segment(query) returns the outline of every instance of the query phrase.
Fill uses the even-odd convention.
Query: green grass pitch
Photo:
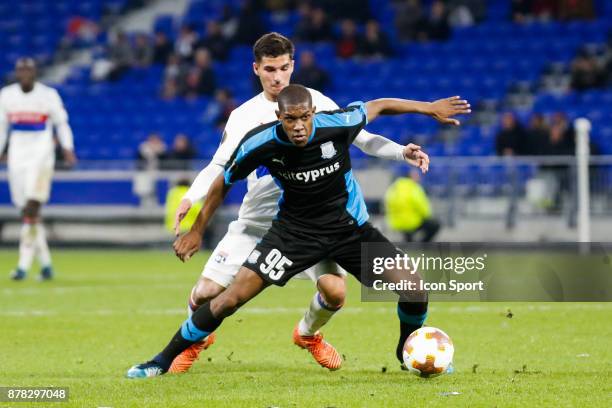
[[[340,371],[329,372],[317,366],[308,353],[291,344],[291,333],[315,290],[311,282],[293,280],[284,288],[270,288],[225,322],[218,332],[217,343],[203,354],[190,373],[145,380],[127,380],[124,373],[132,365],[148,359],[161,349],[184,319],[187,296],[207,256],[202,253],[183,265],[168,251],[54,251],[57,280],[39,284],[32,273],[26,282],[10,282],[5,274],[0,280],[0,386],[65,386],[70,388],[69,403],[15,403],[11,406],[104,407],[294,407],[551,406],[609,406],[612,399],[612,303],[432,303],[427,324],[443,329],[454,339],[456,374],[425,380],[400,371],[393,355],[398,329],[394,303],[361,303],[359,287],[351,277],[346,307],[325,328],[326,338],[345,355],[345,364]],[[0,251],[1,273],[8,272],[16,261],[16,251]]]

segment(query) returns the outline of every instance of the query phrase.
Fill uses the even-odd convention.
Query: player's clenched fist
[[[421,173],[426,173],[428,171],[430,160],[428,155],[423,151],[422,151],[420,146],[412,143],[405,146],[403,152],[404,158],[409,164],[419,168],[423,172]]]
[[[202,241],[202,237],[200,233],[193,231],[189,231],[189,232],[177,238],[173,245],[174,250],[177,257],[183,262],[184,262],[190,259],[192,255],[196,253],[200,249]]]

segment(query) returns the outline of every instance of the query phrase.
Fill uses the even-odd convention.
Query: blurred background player
[[[294,45],[289,39],[277,33],[270,33],[261,37],[253,47],[254,60],[252,68],[262,85],[263,91],[237,108],[232,112],[226,125],[221,144],[209,165],[200,172],[177,211],[177,225],[193,204],[205,198],[210,186],[217,176],[223,173],[224,166],[244,135],[253,128],[276,120],[277,96],[290,82],[294,66]],[[201,305],[222,293],[233,280],[241,265],[270,226],[273,218],[277,213],[280,190],[264,166],[248,176],[248,190],[240,209],[238,219],[229,225],[228,231],[210,256],[199,280],[192,290],[189,301],[189,312],[190,316]],[[313,298],[305,315],[294,330],[294,343],[310,352],[318,363],[326,368],[338,369],[342,361],[336,350],[324,340],[319,330],[343,306],[345,295],[345,279],[337,274],[336,268],[315,267],[305,271],[306,275],[316,283],[318,291]],[[387,159],[407,161],[415,165],[417,161],[409,161],[411,150],[385,138],[362,130],[355,140],[355,145],[368,154]],[[456,120],[447,118],[454,113],[450,100],[442,100],[434,104],[414,102],[415,112],[428,114],[444,123],[456,123]],[[169,372],[186,372],[200,354],[214,339],[204,339],[186,350],[174,360]],[[316,90],[309,89],[313,99],[313,104],[319,111],[339,109],[336,103]]]
[[[425,191],[419,182],[421,177],[417,171],[411,170],[408,177],[400,177],[389,187],[384,197],[386,218],[388,225],[394,230],[402,233],[405,241],[410,242],[414,241],[425,242],[431,242],[440,229],[440,222],[433,217],[430,202]]]
[[[56,90],[36,81],[36,68],[34,60],[30,58],[21,58],[16,62],[15,71],[17,83],[7,86],[0,91],[0,152],[4,152],[9,132],[10,138],[8,149],[8,168],[11,199],[13,203],[22,213],[22,223],[19,247],[19,259],[17,267],[10,275],[13,280],[23,280],[32,264],[34,256],[37,255],[41,266],[40,280],[50,280],[53,276],[51,258],[40,213],[41,204],[45,204],[49,197],[55,160],[55,149],[53,135],[53,126],[55,126],[57,137],[63,149],[63,155],[67,164],[72,165],[76,162],[73,144],[73,136],[61,98]]]

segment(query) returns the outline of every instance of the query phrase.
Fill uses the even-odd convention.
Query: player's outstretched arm
[[[222,203],[227,193],[230,189],[232,185],[225,185],[224,175],[219,175],[213,182],[207,195],[207,199],[191,229],[189,232],[181,236],[175,241],[173,246],[176,255],[181,261],[185,262],[200,249],[202,241],[203,234],[211,219],[215,212]]]
[[[446,124],[459,125],[459,122],[451,117],[458,114],[470,113],[470,105],[464,100],[460,100],[459,95],[431,102],[427,102],[408,100],[403,100],[404,104],[405,113],[411,113],[422,114],[430,116],[442,123]],[[401,161],[406,160],[412,165],[416,165],[412,160],[410,153],[406,146],[402,146],[380,135],[369,133],[363,128],[354,140],[353,144],[367,154],[381,158]]]
[[[381,115],[393,115],[411,113],[419,113],[431,116],[443,124],[460,125],[459,121],[453,118],[453,116],[470,113],[471,111],[469,103],[458,96],[455,96],[430,102],[425,102],[393,98],[383,98],[370,101],[366,103],[366,107],[368,115],[368,122],[374,120]]]
[[[428,171],[429,161],[429,157],[426,153],[422,151],[420,146],[411,143],[405,146],[399,144],[380,135],[369,133],[363,129],[358,135],[353,143],[356,146],[365,153],[379,158],[391,160],[404,161],[410,165],[419,168],[424,173]]]

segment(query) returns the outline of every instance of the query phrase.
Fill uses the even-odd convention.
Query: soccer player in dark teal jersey
[[[199,249],[203,232],[216,209],[220,206],[232,183],[243,178],[260,166],[266,166],[282,190],[278,214],[270,229],[252,252],[227,290],[202,306],[184,323],[164,350],[148,362],[132,367],[127,374],[128,378],[151,377],[165,373],[176,356],[195,342],[209,335],[229,316],[271,284],[282,286],[293,276],[305,269],[325,259],[333,260],[368,287],[372,285],[372,275],[362,273],[361,243],[379,243],[385,256],[392,258],[402,253],[368,222],[369,218],[360,188],[352,174],[349,147],[356,136],[365,125],[379,116],[407,113],[412,101],[388,98],[375,100],[365,103],[357,102],[336,111],[315,113],[310,94],[307,89],[299,85],[289,85],[279,95],[278,121],[263,125],[247,133],[228,162],[224,175],[218,177],[211,187],[206,201],[191,232],[175,242],[175,251],[180,260],[186,260]],[[427,292],[418,290],[399,292],[398,313],[400,324],[400,334],[396,351],[397,358],[402,361],[401,353],[404,342],[411,332],[422,326],[427,313]],[[406,274],[392,268],[381,276],[389,282],[420,279],[418,274]],[[457,114],[469,113],[469,104],[457,97],[455,103]],[[428,157],[422,154],[421,168],[426,171],[428,166]]]

